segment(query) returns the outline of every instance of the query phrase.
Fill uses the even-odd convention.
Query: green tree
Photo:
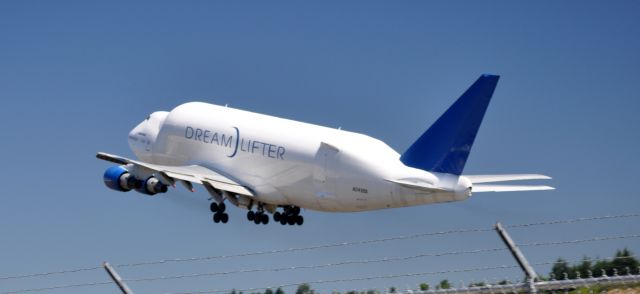
[[[638,267],[640,263],[626,247],[625,249],[616,251],[615,256],[611,261],[603,260],[592,263],[589,258],[584,257],[582,262],[579,264],[571,266],[564,260],[560,258],[557,263],[553,266],[551,273],[555,279],[562,280],[566,272],[569,279],[576,279],[579,273],[581,278],[589,277],[589,273],[590,271],[593,277],[600,277],[604,274],[611,276],[617,273],[619,275],[634,274],[638,274],[639,270]]]
[[[428,291],[429,289],[429,285],[426,283],[421,283],[419,286],[420,290],[423,291]]]
[[[446,279],[442,280],[441,280],[437,287],[437,289],[450,289],[451,287],[451,286],[448,280]]]
[[[390,286],[389,293],[396,293],[396,291],[397,291],[395,287],[392,286],[391,288]]]
[[[559,258],[556,262],[552,268],[552,269],[551,273],[556,280],[563,280],[565,276],[565,272],[568,275],[571,270],[566,260]]]
[[[314,290],[312,290],[309,284],[305,283],[299,285],[296,291],[296,294],[313,294],[315,293]]]
[[[616,253],[615,258],[612,262],[612,268],[616,269],[619,275],[626,275],[630,270],[629,274],[638,274],[638,268],[639,264],[638,260],[634,258],[632,252],[625,248],[622,250],[618,250]]]
[[[608,275],[612,270],[611,263],[607,261],[601,260],[602,261],[597,261],[592,267],[593,276],[596,277],[600,277],[604,274],[603,273]]]
[[[579,273],[581,278],[585,278],[590,276],[589,272],[591,272],[593,265],[589,258],[585,256],[580,264],[572,268],[573,271]]]
[[[280,288],[280,287],[276,289],[275,294],[285,294],[285,293],[282,288]]]
[[[273,294],[273,291],[269,288],[265,290],[264,294]]]

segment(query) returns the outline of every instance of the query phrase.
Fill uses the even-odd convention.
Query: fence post
[[[109,275],[119,288],[122,292],[124,294],[133,294],[133,293],[123,281],[116,271],[110,266],[108,262],[103,262],[103,266]]]
[[[515,243],[503,227],[499,221],[495,226],[495,228],[502,240],[508,248],[515,259],[525,274],[527,279],[527,284],[529,288],[529,293],[536,294],[537,290],[535,284],[536,280],[538,277],[534,270],[524,256]]]

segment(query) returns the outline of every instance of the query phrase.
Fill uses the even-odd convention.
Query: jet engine
[[[137,187],[135,188],[138,192],[152,196],[158,193],[163,193],[167,192],[168,188],[168,186],[162,183],[158,178],[152,176],[141,182],[142,182],[142,184],[139,188]]]
[[[130,174],[128,170],[122,166],[115,166],[107,169],[105,172],[103,177],[105,185],[109,188],[115,190],[125,192],[141,187],[141,181],[137,180],[134,176]]]

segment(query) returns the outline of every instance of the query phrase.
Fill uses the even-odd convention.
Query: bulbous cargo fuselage
[[[129,133],[129,144],[135,154],[143,161],[165,165],[199,165],[210,168],[251,188],[259,202],[276,205],[293,205],[313,210],[330,211],[358,211],[462,200],[469,197],[471,184],[463,177],[449,177],[405,166],[400,160],[400,155],[383,142],[365,135],[199,102],[192,102],[178,106],[170,112],[155,112]],[[442,188],[439,192],[412,189],[390,180]]]

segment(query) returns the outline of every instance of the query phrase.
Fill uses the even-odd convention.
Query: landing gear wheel
[[[296,206],[294,208],[293,206],[292,213],[294,215],[299,215],[300,211],[300,208]]]
[[[288,225],[292,226],[292,225],[296,224],[296,217],[289,217],[287,221]]]
[[[287,216],[285,215],[283,215],[281,216],[279,221],[281,225],[286,225],[287,223]]]
[[[300,226],[301,225],[304,223],[304,219],[303,216],[297,216],[296,219],[296,224]]]
[[[281,216],[280,212],[275,212],[273,215],[273,217],[274,221],[279,222],[281,218]]]
[[[226,208],[226,205],[223,203],[219,203],[218,205],[218,209],[220,212],[224,212]]]
[[[219,207],[217,203],[216,202],[212,202],[210,206],[210,208],[211,212],[216,213],[219,209]]]
[[[261,220],[262,224],[266,225],[267,224],[269,223],[269,219],[268,215],[264,214],[261,215]]]
[[[216,213],[213,216],[213,220],[215,223],[219,223],[221,221],[220,214]]]
[[[249,221],[253,221],[255,217],[255,213],[252,211],[248,211],[247,214],[247,218]]]
[[[227,223],[229,219],[229,218],[228,214],[224,213],[222,213],[220,217],[221,222],[223,223]]]

